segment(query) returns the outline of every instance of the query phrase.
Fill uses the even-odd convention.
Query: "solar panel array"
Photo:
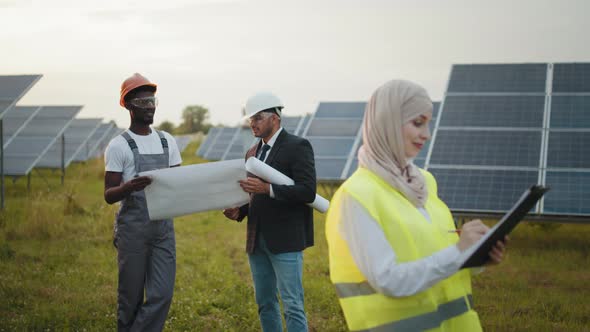
[[[347,178],[351,169],[355,168],[358,163],[356,159],[356,152],[360,144],[362,136],[361,126],[363,119],[366,102],[321,102],[316,111],[312,116],[309,123],[302,136],[308,139],[313,146],[315,157],[316,174],[318,179],[325,180],[342,180]]]
[[[111,121],[111,125],[106,132],[102,140],[101,140],[95,145],[93,153],[91,153],[90,159],[103,158],[106,148],[111,140],[116,136],[122,133],[124,129],[117,127],[115,123]]]
[[[218,134],[221,128],[217,127],[212,127],[214,128],[210,128],[208,132],[204,138],[204,141],[200,144],[199,148],[196,152],[196,156],[204,157],[206,152],[207,152],[212,143],[215,141]]]
[[[98,128],[103,120],[100,119],[74,119],[65,131],[61,137],[56,140],[56,141],[35,166],[35,167],[50,168],[57,168],[68,167],[73,160],[74,156],[80,152],[90,137]],[[62,152],[63,154],[63,166],[62,163]]]
[[[240,127],[215,127],[210,129],[204,140],[197,151],[195,155],[211,160],[226,160],[243,158],[248,148],[250,148],[255,141],[255,137],[251,133],[250,128]],[[281,124],[288,132],[296,135],[300,135],[309,121],[310,116],[283,116],[281,119]]]
[[[534,211],[538,213],[551,214],[585,215],[590,214],[590,149],[584,142],[590,142],[590,83],[590,64],[474,64],[453,66],[447,89],[435,127],[431,147],[428,151],[425,167],[434,174],[439,184],[439,194],[452,210],[476,212],[500,212],[508,210],[525,189],[534,184],[544,184],[553,188],[537,206]]]
[[[190,143],[192,139],[190,135],[176,135],[172,137],[174,137],[178,148],[180,152],[183,152],[189,144]]]
[[[0,118],[2,118],[5,112],[15,105],[18,100],[40,79],[42,75],[4,75],[0,77]]]
[[[94,132],[89,138],[78,152],[73,156],[73,161],[83,162],[88,160],[92,158],[96,155],[96,151],[100,150],[100,146],[106,144],[102,142],[107,141],[109,133],[116,125],[112,122],[107,123],[102,123]]]
[[[26,127],[23,128],[9,143],[4,150],[4,175],[18,176],[27,175],[36,164],[51,147],[58,138],[66,129],[70,123],[82,107],[80,106],[43,106],[41,110],[34,115]],[[21,107],[16,107],[17,113]]]
[[[26,107],[17,107],[19,108],[12,107],[6,110],[2,118],[3,126],[3,148],[7,148],[6,147],[22,129],[24,129],[31,120],[43,107],[37,106],[28,106]]]
[[[246,151],[254,144],[255,140],[251,133],[251,130],[247,128],[238,128],[235,132],[232,140],[222,156],[221,160],[227,160],[244,158]]]

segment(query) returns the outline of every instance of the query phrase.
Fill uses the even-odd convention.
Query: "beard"
[[[140,125],[152,125],[153,123],[153,117],[149,117],[145,116],[143,117],[139,117],[141,118],[134,117],[133,120],[134,123]]]
[[[132,120],[132,122],[137,124],[140,125],[149,125],[153,124],[154,121],[155,109],[137,109],[133,111]]]

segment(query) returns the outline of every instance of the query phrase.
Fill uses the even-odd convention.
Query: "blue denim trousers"
[[[257,237],[254,253],[249,254],[249,261],[255,288],[255,296],[258,307],[259,317],[263,332],[276,332],[283,331],[279,302],[279,294],[285,310],[284,315],[288,332],[307,332],[307,322],[304,307],[304,294],[302,280],[303,252],[302,251],[274,254],[269,251],[260,232]]]

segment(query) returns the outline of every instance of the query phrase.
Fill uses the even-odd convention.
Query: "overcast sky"
[[[378,86],[393,78],[405,78],[423,85],[435,101],[442,98],[452,63],[590,62],[590,18],[590,1],[544,0],[449,1],[343,0],[338,1],[178,0],[95,0],[0,0],[0,75],[23,74],[44,74],[42,78],[18,104],[23,105],[81,104],[85,106],[78,117],[101,117],[107,120],[115,120],[120,127],[128,127],[129,113],[118,105],[120,84],[129,74],[140,72],[159,85],[160,104],[156,114],[156,125],[167,119],[179,125],[183,108],[191,103],[209,107],[213,124],[235,125],[240,117],[240,111],[248,96],[260,90],[274,91],[286,105],[284,115],[298,115],[314,112],[320,101],[365,101]]]

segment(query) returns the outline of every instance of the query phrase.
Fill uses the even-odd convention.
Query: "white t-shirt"
[[[105,171],[114,172],[122,172],[123,183],[135,177],[135,166],[133,153],[126,140],[120,134],[109,142],[105,152]],[[152,129],[150,134],[145,136],[136,134],[127,129],[126,131],[135,141],[138,147],[139,154],[162,154],[163,150],[160,138],[156,131]],[[169,166],[177,165],[182,162],[181,156],[175,140],[168,132],[161,131],[168,142],[169,152]]]

